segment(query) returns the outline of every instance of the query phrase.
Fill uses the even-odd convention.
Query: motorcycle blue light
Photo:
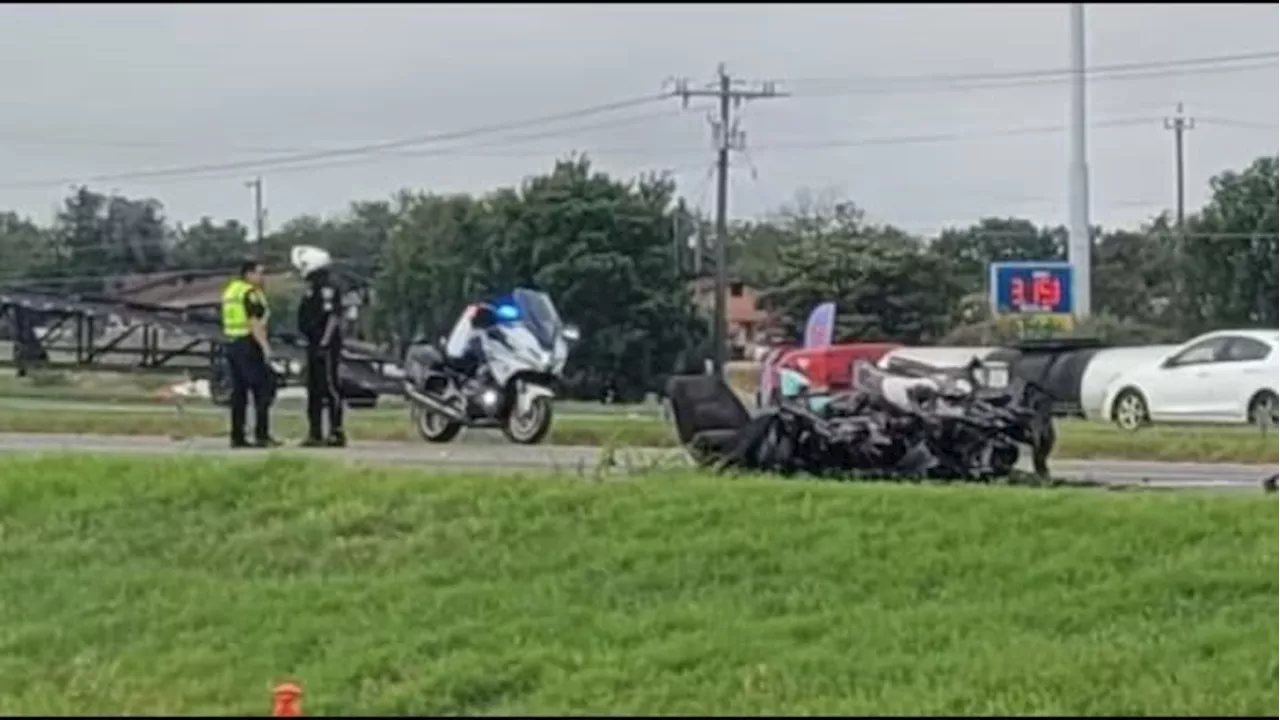
[[[499,318],[503,320],[514,320],[519,318],[519,311],[517,307],[513,305],[501,305],[496,308],[496,313]]]

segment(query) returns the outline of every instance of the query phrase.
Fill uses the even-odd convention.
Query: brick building
[[[730,279],[727,296],[727,313],[728,337],[732,358],[752,358],[755,349],[763,340],[766,333],[772,329],[772,317],[758,306],[758,290],[741,281]],[[709,314],[713,312],[715,299],[715,279],[704,277],[693,281],[694,301],[699,308]]]

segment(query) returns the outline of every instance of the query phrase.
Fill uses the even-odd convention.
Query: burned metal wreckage
[[[752,416],[728,385],[710,374],[678,374],[669,379],[667,390],[679,438],[695,462],[706,467],[774,472],[785,475],[800,473],[832,479],[937,480],[960,482],[987,482],[1018,477],[1025,481],[1049,482],[1048,459],[1056,439],[1052,415],[1053,397],[1038,383],[1015,377],[1003,387],[992,387],[979,380],[983,367],[976,361],[965,368],[943,369],[912,362],[891,363],[886,369],[861,361],[854,366],[852,390],[825,397],[797,396]],[[1034,476],[1015,470],[1022,446],[1030,448]]]

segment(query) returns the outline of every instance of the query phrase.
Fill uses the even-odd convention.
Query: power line
[[[1074,71],[1070,66],[1013,71],[972,73],[943,73],[888,76],[855,76],[816,78],[796,78],[785,80],[791,85],[857,83],[945,83],[1054,78],[1068,79]],[[1147,61],[1087,66],[1084,73],[1091,75],[1100,73],[1174,69],[1202,65],[1280,59],[1280,52],[1270,50],[1233,54],[1179,58],[1156,61]]]
[[[281,155],[332,152],[335,148],[329,147],[265,146],[241,145],[213,145],[202,140],[188,141],[141,140],[134,139],[122,140],[76,138],[24,134],[16,135],[0,134],[0,139],[9,142],[43,145],[62,145],[113,148],[154,149],[182,148],[197,144],[207,147],[215,147],[220,151],[253,154]],[[659,112],[643,113],[610,120],[561,128],[536,134],[535,137],[552,137],[634,124],[638,122],[671,117],[668,111],[664,110]],[[422,156],[422,150],[416,151],[387,151],[376,153],[380,156],[413,158]],[[480,144],[481,147],[510,141],[507,135]],[[263,158],[262,162],[285,162],[286,159]]]
[[[852,88],[838,88],[821,91],[810,91],[797,94],[797,98],[822,98],[853,95],[888,95],[921,93],[932,94],[947,92],[967,92],[1024,88],[1060,85],[1071,81],[1071,76],[1030,78],[1022,80],[976,82],[911,86],[872,86]],[[1090,82],[1108,82],[1224,74],[1263,69],[1276,70],[1276,64],[1271,62],[1229,66],[1158,70],[1107,75],[1097,75],[1090,77]]]
[[[618,127],[670,116],[668,111],[635,115],[567,128],[560,128],[519,135],[508,135],[477,144],[415,150],[401,150],[394,152],[378,152],[368,156],[312,162],[308,164],[291,164],[284,159],[259,161],[260,165],[276,174],[371,164],[390,160],[451,155],[473,148],[490,147],[533,140],[559,137],[571,133]],[[126,171],[119,173],[72,179],[21,181],[0,184],[0,189],[64,186],[92,182],[112,182],[131,179],[153,177],[149,172]],[[169,181],[192,179],[206,180],[241,176],[241,171],[211,170],[201,166],[195,166],[187,172],[174,173],[164,178]]]
[[[1031,85],[1055,84],[1069,80],[1071,71],[1065,68],[993,73],[933,74],[894,76],[854,76],[846,78],[804,78],[788,81],[798,83],[839,83],[843,82],[896,83],[928,82],[945,83],[1031,79],[1053,81],[1049,83],[1036,82]],[[1278,58],[1280,54],[1273,52],[1256,52],[1221,56],[1214,56],[1096,66],[1086,69],[1087,74],[1153,69],[1168,70],[1173,72],[1097,79],[1141,79],[1200,74],[1196,69],[1185,66],[1208,63]],[[6,133],[3,137],[6,141],[36,144],[153,149],[183,147],[191,142],[135,139],[102,139]],[[355,151],[351,148],[238,145],[218,145],[223,151],[275,155],[322,155]],[[992,85],[962,85],[958,87],[872,87],[828,94],[834,95],[885,92],[936,92],[1025,87],[1027,83],[1003,83]],[[1223,119],[1216,120],[1218,124],[1269,129],[1277,127],[1273,122]],[[1278,67],[1274,62],[1240,66],[1200,68],[1215,73]],[[252,162],[289,163],[301,161],[294,157],[256,159]],[[644,117],[663,117],[662,113],[623,119],[627,123]],[[427,140],[417,138],[421,143],[406,140],[393,142],[411,144],[424,144]],[[804,93],[803,97],[827,96],[823,94]],[[607,124],[587,126],[584,130],[611,125]],[[580,130],[571,128],[563,130],[565,134]],[[405,157],[420,157],[409,152]]]
[[[717,82],[709,87],[698,89],[691,88],[687,79],[677,80],[671,95],[681,98],[686,108],[693,97],[713,97],[719,100],[719,117],[710,121],[716,137],[717,155],[716,245],[715,249],[716,269],[713,332],[714,371],[723,379],[727,360],[727,297],[728,275],[727,247],[728,242],[727,200],[728,193],[729,155],[732,150],[745,148],[745,135],[733,116],[733,110],[749,100],[786,96],[777,90],[773,83],[764,83],[749,87],[744,81],[732,79],[722,62],[717,71]]]
[[[754,151],[813,149],[829,149],[847,147],[866,147],[943,142],[990,137],[1009,137],[1058,133],[1068,131],[1068,126],[1061,124],[1048,125],[1011,127],[988,130],[962,131],[877,137],[843,140],[819,140],[767,143],[753,147]],[[1110,128],[1142,125],[1151,122],[1149,116],[1098,121],[1089,125],[1095,128]]]
[[[587,108],[507,123],[350,147],[320,148],[233,146],[226,150],[283,156],[276,158],[259,158],[102,174],[95,176],[0,184],[0,188],[61,185],[82,182],[108,182],[129,179],[164,178],[256,168],[267,169],[332,158],[348,158],[434,142],[453,140],[592,115],[647,104],[664,96],[642,96]],[[929,94],[1054,85],[1070,80],[1070,68],[1050,68],[997,73],[925,74],[921,76],[898,76],[839,78],[801,78],[793,82],[826,83],[854,82],[873,83],[870,87],[838,88],[816,92],[806,92],[800,97],[823,97],[847,95]],[[1275,67],[1280,55],[1277,51],[1104,65],[1086,69],[1088,73],[1131,73],[1123,76],[1093,78],[1102,81],[1191,76]],[[146,140],[114,140],[94,141],[77,138],[51,138],[46,142],[127,147],[170,147],[180,143]],[[1199,68],[1192,65],[1235,63],[1244,60],[1267,60],[1262,64]],[[362,160],[336,164],[304,165],[300,169],[344,167]],[[423,155],[406,151],[406,159]],[[928,85],[911,87],[910,83],[932,83]],[[895,82],[909,84],[901,87],[891,86]],[[1139,70],[1156,70],[1144,73]]]
[[[1198,122],[1235,128],[1263,130],[1273,132],[1280,128],[1280,124],[1273,122],[1212,116],[1198,116]]]
[[[103,182],[187,175],[192,173],[262,169],[277,165],[363,155],[431,143],[462,139],[606,113],[635,107],[666,98],[665,94],[634,98],[518,121],[481,126],[463,130],[425,135],[328,150],[320,150],[271,159],[250,159],[217,163],[206,163],[180,166],[48,181],[39,183],[45,185],[66,185],[81,182]]]
[[[974,139],[1025,136],[1060,133],[1068,129],[1065,125],[1042,125],[981,130],[843,139],[777,141],[752,146],[755,152],[798,151],[953,142]],[[559,136],[561,131],[549,131],[541,133],[511,136],[480,144],[398,152],[394,155],[383,155],[272,169],[276,174],[371,164],[410,157],[415,158],[446,156],[541,157],[563,153],[566,149],[542,148],[504,149],[501,144]],[[701,153],[705,148],[688,146],[684,147],[620,147],[576,148],[588,154],[653,156]],[[1103,128],[1143,125],[1153,121],[1152,116],[1104,120],[1093,123],[1090,127]],[[37,181],[0,183],[0,189],[18,189],[69,185],[68,181]],[[237,175],[232,173],[177,175],[167,181],[210,180]],[[624,119],[627,123],[649,119],[656,114]],[[484,148],[496,148],[495,152],[482,152]],[[123,179],[119,176],[110,176],[111,180]]]
[[[386,149],[493,132],[500,128],[545,122],[580,114],[602,112],[618,108],[625,103],[642,104],[652,99],[637,99],[501,126],[495,126],[356,147],[299,151],[295,148],[238,148],[243,151],[282,154],[293,153],[285,157],[250,159],[232,162],[204,164],[44,180],[20,181],[0,184],[0,190],[154,178],[181,179],[187,177],[210,179],[239,175],[241,169],[253,167],[280,172],[292,172],[352,166],[389,160],[459,154],[473,146],[435,148],[387,153]],[[868,88],[804,95],[810,97],[857,94],[965,91],[1020,87],[1030,85],[1057,84],[1071,78],[1039,78],[1032,82],[946,87]],[[480,146],[490,146],[543,137],[552,137],[603,127],[604,123],[583,128],[554,130],[518,138],[512,137],[500,138]],[[1195,74],[1195,70],[1178,69],[1161,73],[1096,79],[1102,80],[1137,79]],[[1225,72],[1254,69],[1260,66],[1207,68],[1200,71]],[[118,141],[122,143],[151,147],[146,141]],[[649,116],[624,118],[622,122],[630,124]],[[1224,119],[1217,124],[1238,125],[1242,123]],[[542,150],[512,155],[537,155]],[[372,155],[368,157],[345,157],[361,153]],[[323,162],[331,157],[344,159]],[[156,147],[167,146],[157,142]]]
[[[646,104],[665,96],[639,97],[521,121],[344,148],[290,148],[242,147],[226,148],[232,151],[281,155],[273,158],[259,158],[57,179],[0,184],[4,189],[153,178],[165,178],[233,171],[237,174],[251,168],[291,171],[355,165],[374,159],[354,156],[376,154],[417,145],[459,139],[608,112]],[[928,93],[1010,88],[1060,83],[1070,79],[1070,69],[1055,68],[995,73],[946,74],[849,78],[800,79],[795,82],[823,83],[840,82],[879,82],[890,86],[851,88],[805,93],[805,98],[859,94]],[[1276,64],[1197,68],[1188,66],[1280,57],[1275,51],[1096,66],[1085,70],[1091,74],[1157,70],[1153,73],[1094,78],[1098,80],[1143,79],[1271,68]],[[176,143],[139,140],[106,140],[96,144],[125,147],[169,147]],[[447,149],[397,153],[392,157],[421,157],[455,152]],[[892,87],[893,83],[945,83],[940,86]],[[346,158],[344,162],[291,166],[330,158]],[[97,141],[70,139],[53,139],[48,142],[93,144]],[[576,131],[553,131],[550,136]],[[985,81],[1014,81],[981,84]]]

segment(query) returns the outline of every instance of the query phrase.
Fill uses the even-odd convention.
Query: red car
[[[765,372],[770,375],[764,386],[770,388],[769,397],[757,397],[757,405],[776,405],[780,396],[779,371],[784,368],[799,372],[809,379],[811,390],[816,393],[835,392],[850,389],[852,365],[859,359],[875,364],[886,354],[903,345],[896,343],[848,343],[815,349],[781,348],[773,350],[765,357]]]

